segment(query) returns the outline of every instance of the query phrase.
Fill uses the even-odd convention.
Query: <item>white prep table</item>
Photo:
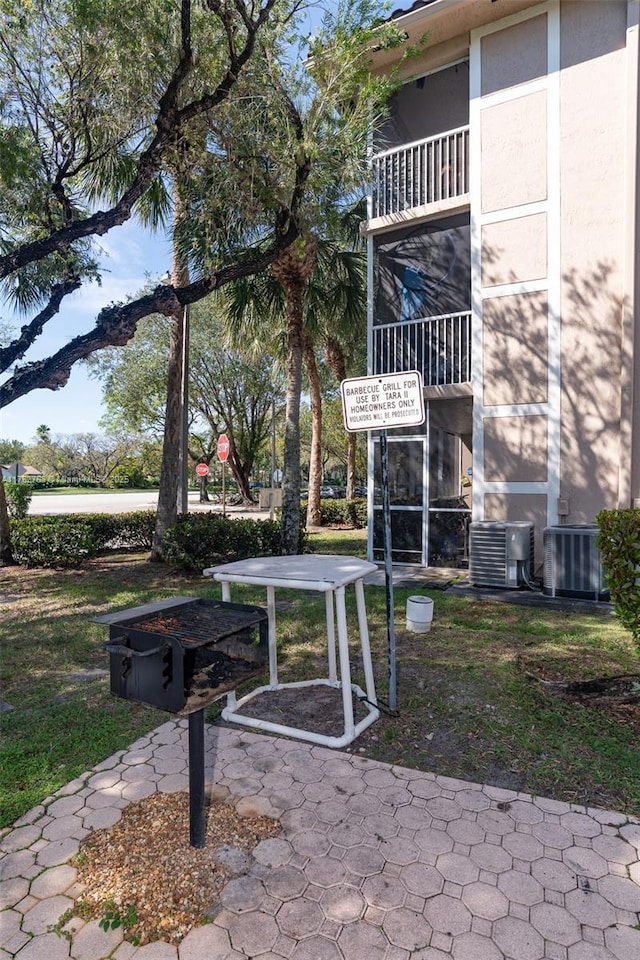
[[[376,564],[349,555],[302,555],[250,558],[205,569],[202,573],[221,583],[223,601],[230,601],[232,583],[265,586],[267,595],[269,650],[269,685],[257,688],[237,701],[233,691],[227,695],[227,705],[222,712],[223,719],[262,730],[338,748],[350,743],[379,716],[376,698],[364,596],[363,577],[377,570]],[[328,655],[328,677],[285,684],[278,683],[275,605],[275,591],[277,587],[322,592],[325,596]],[[319,684],[341,688],[344,718],[344,734],[337,738],[236,713],[242,705],[262,692],[310,686]],[[366,693],[351,681],[345,601],[345,588],[352,584],[355,590],[361,651],[364,670]],[[367,715],[356,724],[353,712],[352,691],[357,697],[364,698]],[[336,619],[340,678],[338,679],[336,655]]]

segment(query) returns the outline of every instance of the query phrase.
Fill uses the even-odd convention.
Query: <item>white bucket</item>
[[[433,617],[433,600],[425,596],[412,596],[407,599],[406,607],[407,629],[412,632],[421,633],[430,631]]]

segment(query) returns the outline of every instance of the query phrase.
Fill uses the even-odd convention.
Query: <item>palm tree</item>
[[[287,363],[287,374],[282,498],[282,535],[283,551],[287,554],[298,553],[300,526],[300,404],[302,385],[302,371],[305,346],[304,309],[304,294],[305,286],[314,269],[317,245],[314,237],[302,238],[283,252],[272,265],[272,272],[283,291],[285,299],[284,326],[286,337]]]
[[[317,340],[322,347],[326,363],[339,385],[348,375],[349,367],[356,367],[357,374],[364,372],[366,359],[366,256],[359,228],[366,215],[366,203],[364,199],[338,209],[333,232],[333,241],[324,245],[321,252],[325,259],[317,276],[321,280],[318,291],[309,291],[311,303],[316,305]],[[356,434],[348,433],[347,475],[346,496],[350,499],[354,496],[356,453]],[[331,278],[330,286],[325,285],[323,277]],[[314,521],[308,516],[309,523]]]
[[[51,434],[49,426],[45,424],[40,424],[36,429],[36,436],[39,443],[48,444],[51,442]]]
[[[183,378],[186,374],[184,367],[187,361],[186,353],[188,349],[187,332],[188,313],[186,307],[177,305],[171,319],[167,377],[167,394],[158,501],[153,541],[149,560],[156,563],[162,560],[162,546],[167,530],[176,522],[178,510],[178,497],[180,458],[180,451],[186,449],[186,438],[182,438],[183,418]],[[177,239],[180,223],[187,218],[187,209],[183,199],[178,176],[173,176],[173,254],[171,280],[172,285],[178,287],[189,284],[189,268]]]
[[[331,357],[340,352],[338,345],[343,344],[341,354],[344,370],[353,342],[363,341],[365,317],[365,262],[363,253],[349,249],[344,237],[349,235],[348,229],[340,236],[340,226],[353,224],[353,209],[348,208],[328,212],[324,222],[333,235],[323,236],[317,231],[308,231],[307,237],[288,248],[273,265],[271,272],[232,284],[227,290],[229,325],[237,340],[260,342],[263,350],[268,342],[275,353],[283,347],[286,357],[287,393],[283,482],[283,549],[288,553],[297,553],[299,532],[300,466],[299,416],[303,363],[307,373],[311,398],[312,424],[312,449],[310,467],[307,525],[318,524],[320,516],[320,488],[322,477],[321,447],[322,419],[321,389],[315,350],[332,342]]]

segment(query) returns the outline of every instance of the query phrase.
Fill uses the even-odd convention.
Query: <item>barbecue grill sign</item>
[[[417,371],[397,373],[342,380],[341,386],[344,421],[346,429],[351,432],[367,430],[414,426],[424,423],[425,415],[421,374]]]
[[[417,370],[342,380],[341,387],[344,423],[348,432],[379,430],[380,474],[382,497],[383,540],[384,548],[388,643],[389,683],[389,705],[392,711],[396,709],[396,668],[392,557],[392,548],[387,439],[387,429],[416,426],[425,422],[422,376]]]

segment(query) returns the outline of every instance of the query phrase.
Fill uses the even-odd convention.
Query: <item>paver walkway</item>
[[[282,836],[258,844],[248,873],[228,882],[221,895],[223,908],[211,923],[191,931],[177,948],[160,942],[137,948],[122,940],[120,930],[103,932],[96,922],[79,923],[70,941],[50,930],[78,893],[75,870],[68,862],[89,830],[114,824],[126,804],[156,791],[187,790],[187,721],[172,720],[62,789],[1,837],[0,956],[29,960],[102,960],[236,960],[258,957],[269,960],[588,960],[640,960],[640,821],[634,818],[374,762],[360,756],[228,728],[207,727],[208,780],[226,787],[240,810],[254,809],[279,816]]]

